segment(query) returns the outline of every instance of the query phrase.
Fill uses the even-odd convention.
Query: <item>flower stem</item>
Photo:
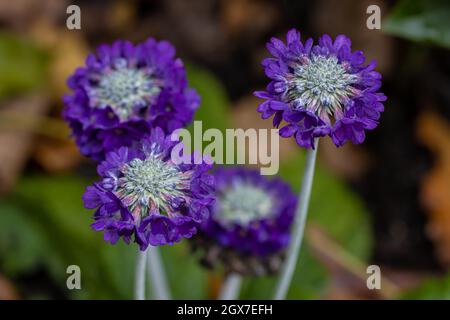
[[[149,251],[147,258],[148,269],[148,273],[151,280],[153,294],[153,298],[157,300],[170,300],[170,293],[167,282],[166,277],[164,270],[162,261],[158,247],[150,247],[148,251]]]
[[[274,297],[277,300],[285,299],[287,294],[297,262],[300,249],[303,237],[305,224],[307,215],[313,180],[318,146],[318,138],[316,138],[314,142],[314,148],[307,151],[305,168],[299,196],[299,201],[297,205],[297,209],[295,215],[295,219],[292,233],[292,237],[287,252],[287,258],[284,264],[279,278]]]
[[[144,300],[145,298],[145,279],[146,259],[147,251],[140,251],[139,249],[137,256],[136,266],[135,277],[135,300]]]
[[[226,278],[221,290],[221,291],[218,297],[219,300],[234,300],[238,298],[242,280],[241,276],[235,273],[230,273]]]

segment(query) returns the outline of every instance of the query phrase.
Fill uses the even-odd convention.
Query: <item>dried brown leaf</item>
[[[421,199],[424,206],[428,209],[429,217],[429,221],[427,227],[427,232],[437,248],[437,254],[438,258],[445,266],[450,267],[450,123],[435,113],[429,112],[421,115],[418,121],[418,135],[423,144],[427,146],[434,155],[434,166],[423,180],[421,191]]]

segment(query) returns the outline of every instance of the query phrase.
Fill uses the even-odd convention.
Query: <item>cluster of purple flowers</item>
[[[242,168],[220,168],[213,175],[207,172],[212,168],[205,161],[198,164],[175,164],[170,157],[176,143],[170,140],[169,133],[190,123],[199,104],[199,95],[187,85],[186,72],[172,45],[165,41],[158,42],[151,38],[137,46],[125,41],[118,41],[110,46],[102,45],[86,59],[86,66],[77,69],[67,82],[72,92],[64,97],[63,117],[67,121],[82,154],[100,162],[97,169],[100,180],[87,188],[83,198],[86,209],[95,209],[93,229],[104,232],[105,240],[114,244],[121,238],[128,243],[134,240],[143,251],[149,246],[172,244],[184,238],[190,238],[200,230],[198,238],[209,242],[208,248],[217,252],[218,246],[234,256],[255,258],[269,263],[272,256],[279,257],[289,241],[289,232],[296,205],[296,199],[289,186],[278,178],[267,179],[255,171]],[[287,124],[279,131],[282,137],[294,136],[300,147],[313,148],[315,138],[329,135],[338,147],[349,141],[361,144],[365,138],[365,131],[377,127],[386,97],[378,91],[381,85],[381,75],[374,70],[375,62],[364,65],[365,59],[361,51],[352,52],[350,40],[344,36],[339,36],[333,41],[327,34],[320,38],[316,46],[310,38],[302,44],[299,31],[291,30],[287,35],[287,44],[273,37],[267,46],[273,57],[263,60],[263,66],[270,81],[265,91],[254,92],[256,96],[266,100],[257,108],[264,119],[272,117],[274,126],[279,127],[283,119]],[[225,261],[230,254],[218,254]],[[243,271],[237,267],[233,271]]]
[[[126,242],[135,241],[143,251],[149,246],[171,244],[196,233],[199,225],[207,219],[213,201],[214,181],[208,171],[212,166],[205,163],[186,165],[177,165],[171,161],[171,153],[176,142],[170,141],[169,134],[178,128],[184,127],[191,122],[200,100],[196,92],[187,86],[186,74],[182,61],[175,57],[175,48],[166,41],[158,42],[151,38],[142,43],[134,45],[126,41],[117,41],[110,46],[102,45],[92,54],[87,57],[85,67],[78,68],[68,80],[68,86],[73,92],[63,97],[65,105],[63,116],[68,123],[82,154],[100,162],[97,168],[101,180],[88,187],[83,197],[85,208],[95,209],[93,230],[103,231],[105,240],[114,244],[121,238]]]

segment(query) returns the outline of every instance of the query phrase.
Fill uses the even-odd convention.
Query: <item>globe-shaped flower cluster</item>
[[[144,250],[150,245],[154,246],[172,244],[179,241],[183,238],[189,238],[196,233],[199,224],[206,220],[213,202],[214,180],[212,175],[207,172],[212,166],[204,162],[197,164],[174,164],[171,159],[171,153],[177,142],[172,141],[160,128],[152,129],[150,136],[144,136],[142,140],[131,147],[122,147],[107,154],[106,158],[98,167],[99,181],[88,187],[83,197],[85,207],[89,209],[96,209],[92,226],[94,230],[103,231],[105,240],[113,244],[121,238],[128,243],[133,240]]]
[[[78,68],[68,80],[68,85],[72,92],[64,97],[65,107],[62,114],[70,127],[82,154],[99,161],[103,160],[107,152],[114,150],[122,146],[128,146],[149,132],[151,128],[160,127],[165,133],[169,133],[190,123],[199,104],[199,97],[195,91],[187,87],[186,73],[182,61],[175,57],[175,48],[166,41],[158,42],[151,38],[142,43],[135,45],[127,41],[117,41],[111,45],[100,45],[94,54],[90,54],[86,60],[86,66]]]
[[[365,140],[365,131],[374,129],[378,124],[380,113],[384,111],[383,102],[387,98],[378,91],[381,86],[381,74],[375,71],[375,60],[365,65],[365,57],[361,51],[351,51],[351,40],[345,36],[340,35],[333,41],[330,36],[324,35],[320,38],[317,45],[313,45],[313,40],[309,39],[302,44],[299,32],[294,29],[288,32],[286,43],[274,37],[266,46],[273,57],[265,59],[262,63],[266,74],[270,81],[265,91],[254,92],[256,96],[265,100],[257,109],[265,120],[273,116],[273,124],[278,128],[284,119],[286,125],[280,129],[280,136],[285,137],[294,136],[298,145],[308,148],[314,148],[314,138],[330,135],[336,146],[341,146],[348,141],[359,144]]]
[[[227,271],[257,275],[276,272],[280,266],[283,258],[284,250],[289,242],[290,236],[290,229],[293,218],[297,200],[289,185],[278,178],[270,178],[260,175],[259,171],[242,167],[221,167],[214,172],[216,187],[216,201],[212,209],[210,217],[201,225],[199,233],[194,240],[194,246],[204,251],[202,259],[206,265],[211,266],[221,263]]]

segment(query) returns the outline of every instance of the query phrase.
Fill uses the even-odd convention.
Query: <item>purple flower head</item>
[[[63,117],[69,124],[82,154],[97,160],[103,160],[106,153],[122,146],[130,146],[133,141],[139,140],[154,127],[161,127],[166,134],[184,126],[192,121],[194,113],[199,104],[199,97],[195,91],[187,87],[186,73],[182,61],[175,57],[175,49],[168,41],[158,42],[150,38],[144,42],[136,45],[126,41],[116,41],[111,46],[105,45],[99,46],[95,54],[91,54],[87,57],[85,66],[78,68],[68,80],[68,86],[73,92],[63,97],[64,104]]]
[[[290,239],[289,231],[293,218],[297,200],[288,184],[277,178],[270,179],[260,175],[259,171],[242,167],[234,167],[230,168],[220,168],[214,173],[216,184],[216,202],[213,208],[209,219],[201,226],[199,236],[211,249],[209,255],[219,247],[221,252],[218,258],[226,265],[225,267],[236,272],[247,273],[264,273],[268,270],[273,269],[274,258],[278,261],[277,266],[281,263],[281,256]],[[233,263],[233,257],[240,259],[239,263]]]
[[[179,241],[183,238],[189,238],[197,232],[198,226],[206,220],[214,200],[214,177],[207,172],[212,167],[205,162],[198,164],[184,164],[176,165],[171,159],[172,150],[178,142],[171,141],[169,136],[165,136],[161,128],[156,128],[151,131],[151,136],[144,136],[142,140],[131,147],[122,147],[107,154],[105,161],[98,165],[97,170],[102,180],[88,187],[83,197],[85,208],[90,209],[96,209],[92,228],[97,231],[103,231],[105,240],[114,244],[121,236],[128,244],[133,238],[143,251],[150,245],[154,246],[172,244]]]
[[[266,46],[273,57],[265,59],[262,63],[266,75],[271,79],[265,91],[256,91],[254,95],[265,100],[258,108],[264,120],[273,116],[273,125],[278,127],[283,119],[288,124],[279,130],[282,137],[289,137],[294,136],[298,145],[307,148],[313,148],[314,138],[329,135],[332,139],[336,146],[341,146],[348,141],[359,144],[365,140],[365,131],[373,129],[377,126],[380,115],[384,110],[383,103],[386,99],[385,95],[377,91],[381,86],[381,75],[374,70],[376,65],[375,60],[365,65],[365,58],[362,51],[351,51],[351,40],[344,35],[340,35],[333,41],[329,35],[323,35],[319,40],[318,45],[313,45],[313,40],[309,39],[302,44],[299,32],[293,29],[288,32],[286,44],[274,37]]]

